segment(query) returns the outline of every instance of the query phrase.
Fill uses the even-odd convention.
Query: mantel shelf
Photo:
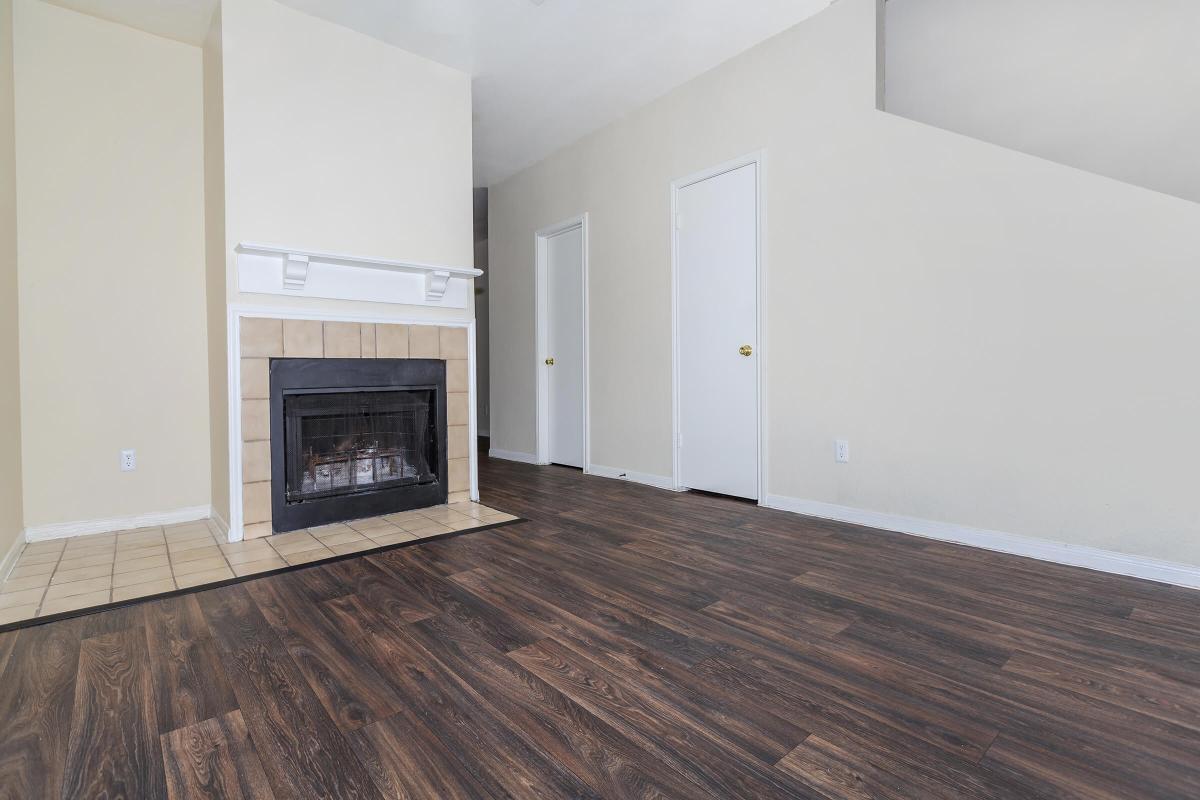
[[[400,303],[461,306],[465,305],[465,293],[460,290],[447,295],[453,279],[468,280],[481,276],[482,270],[470,267],[438,265],[350,255],[243,241],[236,248],[239,270],[239,287],[243,291]],[[396,275],[394,279],[367,280],[360,269]],[[313,281],[314,273],[320,277]]]

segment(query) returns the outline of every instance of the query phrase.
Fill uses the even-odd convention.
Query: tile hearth
[[[37,542],[26,545],[7,579],[0,587],[0,625],[95,607],[318,561],[365,550],[509,521],[517,518],[475,502],[462,502],[335,524],[234,543],[225,543],[218,527],[210,520]]]

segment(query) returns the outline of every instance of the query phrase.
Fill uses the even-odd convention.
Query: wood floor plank
[[[648,696],[638,688],[622,683],[601,667],[550,638],[508,654],[520,664],[590,711],[649,748],[664,765],[678,771],[680,777],[691,781],[709,796],[734,798],[787,797],[816,797],[816,792],[737,755],[719,741],[720,732],[695,728],[686,717],[666,704]]]
[[[121,796],[187,798],[540,798],[920,798],[924,800],[1029,800],[1033,798],[1197,798],[1200,783],[1200,592],[781,512],[718,496],[671,492],[583,475],[581,471],[481,459],[483,502],[526,518],[524,523],[253,579],[248,583],[142,603],[0,635],[0,800]]]
[[[603,797],[654,798],[687,796],[694,790],[691,785],[676,778],[672,773],[653,769],[646,764],[642,751],[597,717],[490,646],[452,617],[440,616],[409,627],[407,632],[462,682],[473,687],[495,711],[513,727],[515,733],[598,790]]]
[[[391,686],[370,666],[353,657],[349,639],[343,637],[340,630],[320,614],[311,614],[302,594],[294,590],[290,581],[254,581],[246,585],[247,590],[303,675],[313,693],[342,731],[353,730],[391,715],[404,703]]]
[[[81,642],[79,620],[69,620],[25,629],[13,634],[12,652],[0,678],[0,798],[7,800],[31,800],[61,797],[73,708]]]
[[[230,712],[164,733],[161,739],[169,800],[273,800],[273,794],[240,712],[235,710]]]
[[[197,596],[220,650],[244,719],[276,798],[336,798],[340,800],[380,799],[378,789],[315,696],[288,653],[241,584],[201,593]]]
[[[195,724],[211,718],[217,718],[237,708],[236,698],[203,614],[194,594],[152,601],[143,606],[151,668],[156,692],[160,734]]]
[[[81,642],[68,752],[62,792],[64,798],[87,797],[136,798],[160,797],[165,794],[165,780],[157,719],[155,697],[144,628],[134,628],[85,639]]]
[[[401,800],[424,800],[429,797],[446,800],[474,800],[502,796],[488,790],[475,776],[418,717],[407,709],[400,709],[396,714],[347,734],[384,796]]]
[[[474,687],[455,678],[444,665],[429,653],[402,628],[381,631],[360,641],[361,652],[402,692],[419,718],[450,752],[455,753],[476,780],[492,794],[508,798],[540,798],[546,800],[559,797],[600,798],[599,794],[547,754],[532,747],[514,731],[507,720],[498,715]]]

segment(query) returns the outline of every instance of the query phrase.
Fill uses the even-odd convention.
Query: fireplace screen
[[[411,390],[374,390],[296,394],[283,397],[285,447],[286,502],[290,504],[335,496],[378,491],[391,488],[436,483],[439,460],[435,389]]]

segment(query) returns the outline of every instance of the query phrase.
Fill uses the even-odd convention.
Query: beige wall
[[[210,498],[209,427],[205,314],[201,50],[32,0],[17,0],[15,22],[16,127],[24,518],[27,527],[209,505]],[[120,473],[118,461],[121,448],[137,448],[137,471]]]
[[[227,251],[230,267],[228,290],[231,300],[303,308],[379,314],[380,305],[238,294],[232,249],[243,240],[355,255],[464,266],[473,264],[470,76],[269,0],[225,0],[223,12]],[[470,317],[473,311],[412,308],[405,316]]]
[[[0,0],[0,442],[7,443],[0,455],[0,563],[16,543],[23,527],[21,485],[19,366],[19,331],[17,297],[17,245],[14,122],[14,91],[12,50],[13,40],[11,0]]]
[[[669,477],[671,468],[669,181],[765,147],[769,494],[1200,564],[1200,507],[1195,502],[1195,452],[1200,449],[1200,373],[1190,367],[1200,332],[1200,206],[1044,161],[876,111],[875,0],[846,0],[509,179],[489,191],[492,447],[534,453],[534,230],[584,211],[590,212],[592,459],[598,465]],[[834,438],[850,439],[853,461],[839,466],[833,459]]]
[[[229,389],[226,316],[227,292],[225,249],[225,184],[222,37],[221,7],[217,7],[202,49],[203,93],[203,130],[206,318],[208,334],[208,391],[212,505],[215,514],[228,526],[230,519]]]

